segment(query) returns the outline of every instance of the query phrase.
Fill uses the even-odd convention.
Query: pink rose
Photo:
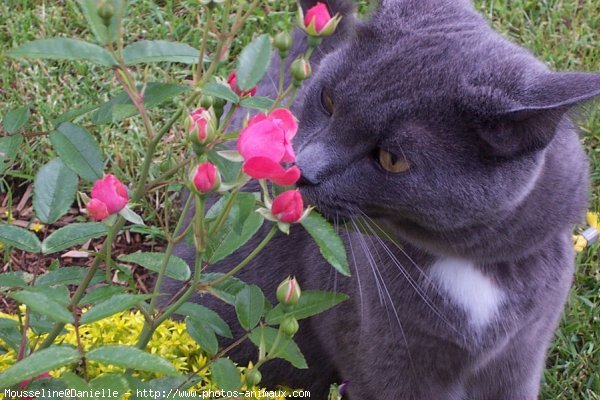
[[[308,28],[313,21],[317,33],[320,33],[327,24],[331,19],[331,17],[328,11],[327,7],[324,3],[318,2],[316,5],[309,9],[305,15],[304,22],[306,28]]]
[[[199,193],[209,193],[219,188],[221,182],[220,175],[215,165],[209,162],[205,162],[200,164],[194,169],[193,174],[192,180],[194,189]]]
[[[93,186],[91,194],[91,200],[88,204],[88,211],[93,218],[99,220],[105,219],[108,215],[116,213],[125,207],[128,201],[128,195],[126,187],[112,174],[108,174],[101,179],[96,181]]]
[[[279,163],[290,163],[295,161],[295,154],[291,142],[297,131],[298,126],[294,117],[288,109],[276,109],[268,115],[259,114],[250,120],[248,124],[242,131],[237,143],[238,150],[244,159],[243,172],[256,179],[269,179],[280,185],[290,185],[296,182],[300,176],[300,170],[295,166],[286,170]]]
[[[327,7],[324,3],[318,2],[317,4],[308,10],[304,16],[304,20],[303,20],[305,32],[310,36],[315,37],[324,37],[332,35],[335,31],[342,17],[337,13],[333,18],[329,13]]]
[[[298,222],[302,217],[304,204],[300,192],[297,190],[289,190],[278,195],[273,201],[271,209],[272,214],[279,220],[283,222],[290,223]]]
[[[232,90],[239,96],[242,97],[248,96],[253,96],[255,95],[257,91],[257,87],[256,86],[246,91],[242,91],[237,85],[237,81],[236,74],[235,70],[230,73],[230,74],[227,80],[227,82]]]

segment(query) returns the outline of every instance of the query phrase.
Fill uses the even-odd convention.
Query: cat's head
[[[304,177],[300,185],[304,195],[330,217],[346,217],[361,213],[401,226],[402,234],[422,245],[428,236],[444,237],[466,227],[477,226],[516,209],[532,190],[543,168],[547,148],[555,139],[558,128],[566,123],[564,115],[573,106],[600,95],[600,75],[580,73],[554,73],[529,53],[493,32],[467,1],[437,0],[385,0],[367,21],[357,21],[348,10],[347,2],[338,0],[328,4],[331,10],[345,13],[346,24],[331,51],[321,59],[299,102],[300,129],[296,140],[297,160]],[[565,157],[580,156],[565,149]],[[304,8],[315,2],[302,1]]]

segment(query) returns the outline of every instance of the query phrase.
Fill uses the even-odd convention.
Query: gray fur
[[[573,106],[600,94],[600,75],[552,72],[527,51],[493,32],[467,1],[433,0],[391,0],[383,2],[368,21],[354,20],[347,1],[329,2],[330,9],[344,12],[344,25],[313,54],[313,76],[293,108],[301,123],[295,146],[303,175],[302,196],[333,220],[343,219],[342,225],[364,229],[367,216],[401,242],[403,248],[362,233],[342,233],[348,247],[354,275],[349,279],[335,274],[300,227],[293,227],[291,236],[279,235],[239,277],[260,285],[272,299],[277,282],[294,273],[304,289],[336,290],[350,294],[352,299],[326,313],[303,322],[297,339],[312,369],[300,372],[279,361],[264,365],[263,375],[270,384],[285,383],[312,390],[312,398],[325,399],[329,383],[349,379],[348,399],[484,400],[537,398],[545,355],[566,299],[574,268],[571,230],[586,208],[589,169],[574,126],[566,113]],[[479,328],[470,324],[467,313],[428,276],[434,261],[448,257],[466,259],[506,295],[491,322]],[[413,165],[408,172],[396,175],[384,172],[372,157],[378,147],[403,156]],[[323,86],[333,98],[337,109],[330,118],[321,109],[320,93]],[[276,61],[258,94],[271,95],[278,65]],[[237,325],[233,311],[208,298],[195,299],[217,309]],[[248,345],[232,355],[235,360],[255,359],[255,351]],[[228,270],[254,246],[250,244],[247,250],[217,266],[215,270]],[[193,265],[194,251],[180,244],[176,252]],[[293,55],[304,50],[298,33]]]

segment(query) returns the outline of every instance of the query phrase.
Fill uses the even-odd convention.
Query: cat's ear
[[[486,105],[482,104],[484,112],[483,124],[478,127],[479,135],[487,145],[492,155],[506,157],[514,156],[542,149],[548,145],[555,135],[558,125],[566,112],[575,106],[600,96],[600,74],[584,73],[553,73],[549,72],[536,77],[527,84],[519,88],[514,88],[514,92],[505,96],[493,96],[494,100]]]
[[[348,17],[355,11],[356,7],[355,3],[351,0],[298,0],[298,4],[302,7],[303,12],[306,13],[309,9],[313,7],[318,3],[324,3],[327,7],[330,14],[332,16],[338,13],[343,17]]]

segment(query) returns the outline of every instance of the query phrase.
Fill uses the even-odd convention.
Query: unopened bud
[[[114,6],[112,3],[112,0],[105,0],[98,5],[97,12],[98,16],[103,20],[104,25],[109,26],[110,24],[111,19],[113,16],[115,11]]]
[[[299,326],[298,322],[294,316],[287,316],[281,323],[280,327],[282,332],[285,336],[290,337],[294,336],[297,332],[299,328]]]
[[[262,378],[262,376],[259,370],[255,368],[254,368],[247,372],[245,378],[246,384],[248,387],[252,387],[256,386],[261,382]]]
[[[215,165],[209,162],[203,162],[194,168],[190,176],[192,190],[200,194],[206,194],[217,190],[221,184],[221,179],[220,174]]]
[[[295,277],[287,277],[278,287],[276,293],[276,297],[279,303],[283,305],[293,305],[297,304],[301,296],[301,289]]]
[[[287,32],[279,32],[275,37],[273,42],[274,48],[278,49],[280,57],[283,58],[287,57],[288,52],[292,45],[292,39],[291,35]]]
[[[293,81],[295,85],[299,86],[300,82],[309,78],[312,72],[310,64],[306,59],[302,57],[297,59],[291,64],[290,71]]]

